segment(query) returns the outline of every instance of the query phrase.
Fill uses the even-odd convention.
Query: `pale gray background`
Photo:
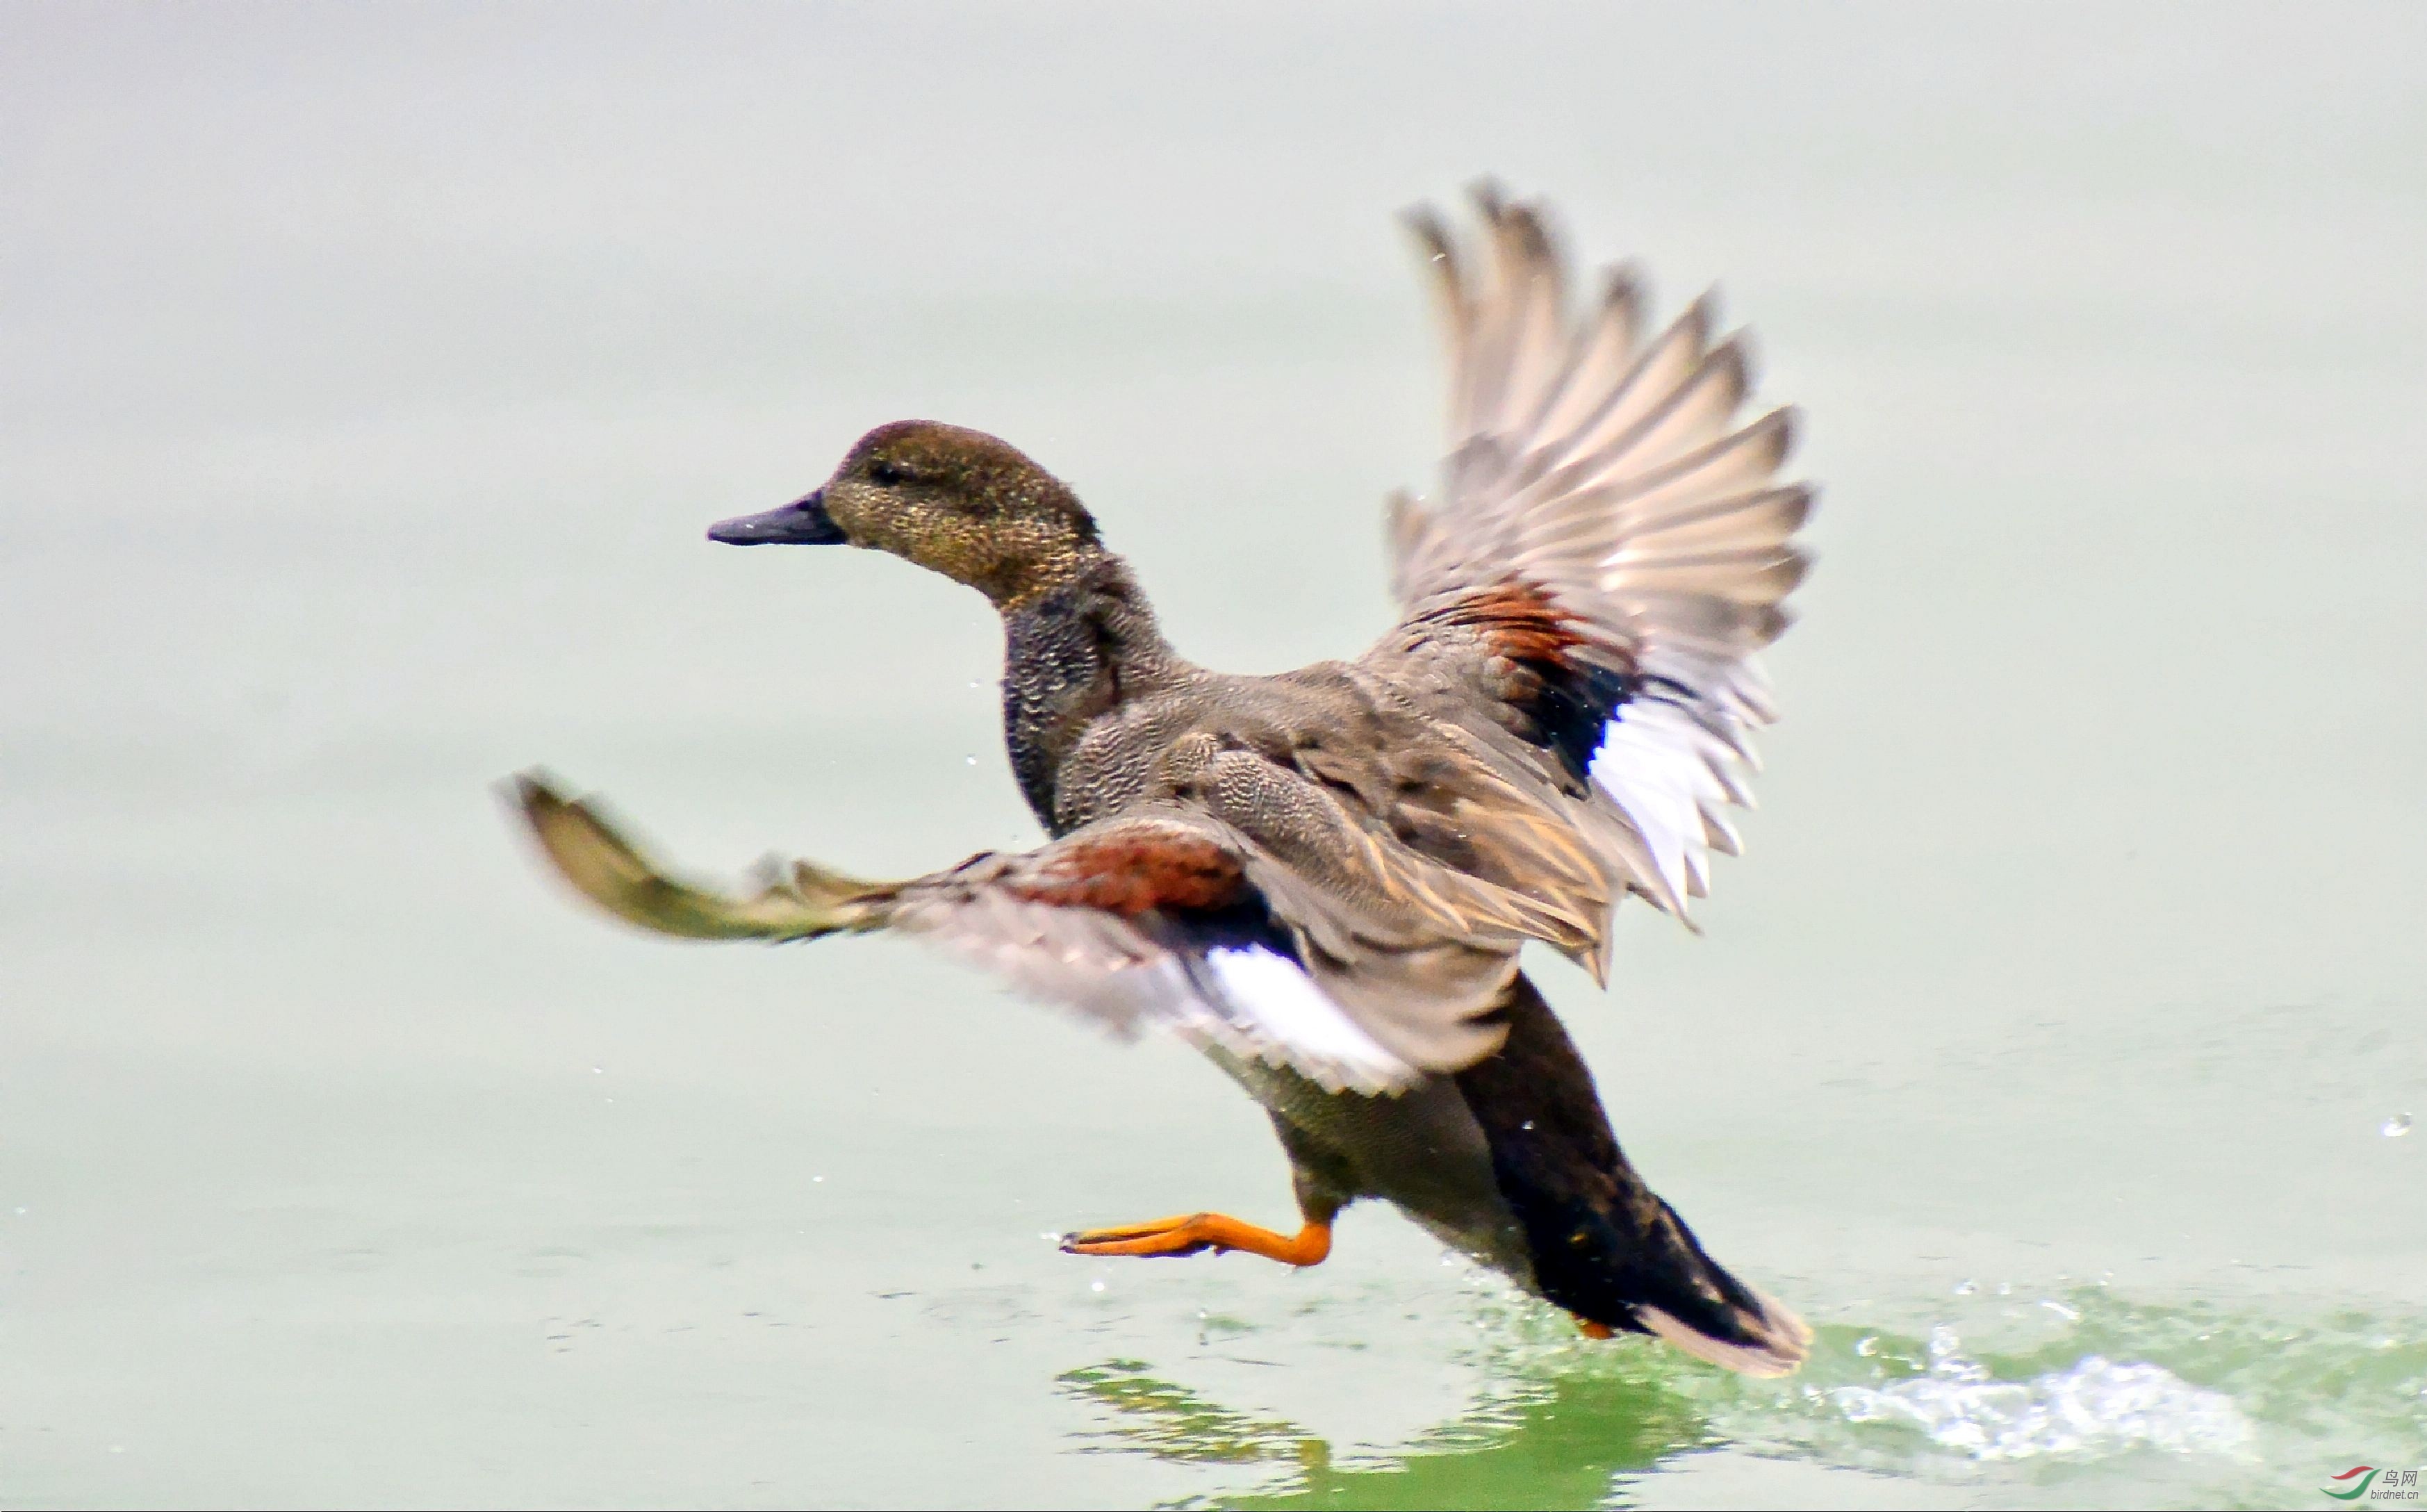
[[[2419,424],[2427,412],[2427,8],[132,7],[14,4],[0,18],[0,1498],[14,1504],[1108,1504],[1254,1493],[1553,1501],[2298,1502],[2349,1463],[2427,1463],[2427,1139],[2379,1130],[2425,1111]],[[1132,1267],[1057,1257],[1045,1231],[1211,1205],[1278,1222],[1287,1186],[1260,1114],[1179,1047],[1116,1048],[904,945],[689,950],[613,931],[546,886],[502,824],[485,785],[536,760],[607,790],[680,856],[732,867],[774,845],[882,875],[1032,839],[994,725],[998,633],[973,595],[877,557],[711,548],[704,524],[794,496],[871,423],[924,415],[998,431],[1075,482],[1197,658],[1253,670],[1353,652],[1384,623],[1377,501],[1429,476],[1437,366],[1393,212],[1490,171],[1554,198],[1580,252],[1645,258],[1668,307],[1716,279],[1765,353],[1765,394],[1808,407],[1821,564],[1772,663],[1784,708],[1745,861],[1721,862],[1702,940],[1646,912],[1626,919],[1611,999],[1546,963],[1631,1151],[1722,1257],[1823,1325],[1802,1382],[1743,1388],[1622,1344],[1583,1350],[1379,1211],[1351,1215],[1330,1265],[1295,1276],[1239,1259]],[[2028,1389],[2098,1353],[2226,1396],[2240,1449],[2156,1420],[2066,1451],[1991,1462],[1844,1407],[1942,1325]]]

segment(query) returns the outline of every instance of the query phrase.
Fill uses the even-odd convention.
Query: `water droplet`
[[[1106,1283],[1099,1278],[1089,1283],[1091,1292],[1100,1293],[1106,1290]]]
[[[2380,1131],[2383,1136],[2388,1138],[2403,1137],[2409,1133],[2414,1126],[2412,1114],[2404,1113],[2390,1116],[2382,1126]]]
[[[811,1178],[813,1183],[823,1183],[826,1179],[822,1175],[816,1175]]]
[[[1536,1124],[1534,1120],[1529,1119],[1523,1122],[1521,1129],[1525,1131],[1533,1131],[1536,1128]]]
[[[1866,1336],[1856,1342],[1855,1352],[1859,1357],[1869,1358],[1877,1355],[1880,1341],[1877,1336]]]
[[[1974,1294],[1979,1289],[1977,1283],[1968,1279],[1957,1284],[1953,1290],[1953,1294],[1960,1296],[1966,1296]]]
[[[1997,1294],[2001,1296],[2011,1295],[2012,1289],[2011,1283],[2000,1283],[1997,1288]]]
[[[593,1075],[603,1075],[603,1066],[594,1065],[591,1069]]]
[[[970,767],[975,767],[978,763],[978,756],[972,753],[965,756],[965,764]]]

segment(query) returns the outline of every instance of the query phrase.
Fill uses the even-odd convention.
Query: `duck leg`
[[[1065,1235],[1059,1247],[1067,1254],[1103,1256],[1181,1257],[1208,1251],[1249,1253],[1300,1267],[1316,1265],[1328,1258],[1331,1244],[1330,1221],[1309,1218],[1295,1235],[1286,1235],[1219,1213],[1199,1212],[1131,1225],[1079,1231]]]
[[[1333,1218],[1355,1195],[1354,1184],[1344,1183],[1342,1171],[1294,1125],[1276,1113],[1272,1118],[1292,1166],[1293,1187],[1303,1223],[1296,1234],[1287,1235],[1218,1213],[1198,1212],[1124,1226],[1084,1230],[1065,1235],[1059,1247],[1067,1254],[1101,1256],[1178,1257],[1206,1252],[1245,1252],[1302,1268],[1321,1263],[1330,1253]]]

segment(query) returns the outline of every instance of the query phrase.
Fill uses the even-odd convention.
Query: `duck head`
[[[884,550],[980,590],[999,607],[1009,607],[1066,581],[1102,552],[1095,522],[1069,489],[1018,449],[989,434],[936,422],[912,420],[880,426],[855,444],[827,482],[780,509],[720,522],[709,530],[709,539],[725,544],[844,545]]]

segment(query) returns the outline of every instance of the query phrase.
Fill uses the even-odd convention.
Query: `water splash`
[[[2388,1117],[2381,1127],[2380,1133],[2386,1138],[2398,1138],[2408,1134],[2413,1127],[2413,1118],[2409,1114],[2403,1113]]]
[[[1192,1395],[1186,1353],[1206,1349],[1204,1323],[1188,1313],[1168,1374],[1138,1361],[1112,1361],[1062,1377],[1100,1417],[1079,1436],[1090,1453],[1136,1453],[1229,1470],[1203,1487],[1198,1504],[1283,1507],[1465,1504],[1488,1483],[1507,1504],[1597,1506],[1711,1450],[1947,1488],[1946,1499],[2044,1505],[2061,1487],[2070,1504],[2289,1505],[2313,1493],[2312,1470],[2358,1443],[2415,1439],[2427,1397],[2427,1316],[2348,1308],[2290,1317],[2208,1302],[2144,1303],[2095,1283],[2046,1293],[2026,1278],[2002,1304],[1979,1286],[1952,1326],[1897,1328],[1889,1317],[1947,1315],[1943,1280],[1920,1295],[1859,1303],[1865,1324],[1823,1322],[1804,1372],[1785,1381],[1751,1380],[1712,1371],[1646,1340],[1581,1341],[1566,1313],[1495,1283],[1465,1293],[1462,1347],[1441,1325],[1450,1356],[1481,1370],[1485,1385],[1467,1412],[1400,1442],[1330,1442],[1318,1429]],[[1275,1358],[1297,1358],[1283,1336],[1349,1314],[1307,1312],[1271,1321]],[[1377,1287],[1360,1308],[1386,1302],[1389,1327],[1417,1316],[1391,1287]]]
[[[1925,1374],[1880,1387],[1846,1386],[1830,1393],[1848,1422],[1904,1423],[1916,1427],[1934,1443],[1981,1460],[2014,1460],[2040,1456],[2110,1453],[2141,1444],[2172,1452],[2239,1455],[2250,1453],[2255,1430],[2230,1397],[2191,1385],[2157,1364],[2116,1362],[2097,1354],[2083,1358],[2068,1369],[2023,1381],[1998,1381],[1983,1366],[1961,1353],[1961,1340],[1952,1328],[1940,1325],[1929,1337],[1930,1368]]]

